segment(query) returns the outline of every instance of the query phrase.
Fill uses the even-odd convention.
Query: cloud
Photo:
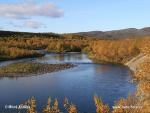
[[[25,27],[30,28],[37,29],[43,27],[47,27],[45,25],[39,22],[35,21],[26,21],[24,24]]]
[[[9,24],[7,25],[11,25],[12,27],[19,28],[28,28],[35,29],[42,28],[46,28],[46,25],[40,22],[31,20],[25,20],[27,21],[23,21],[20,23],[11,21],[7,23]]]
[[[16,19],[30,19],[32,17],[39,16],[41,17],[56,18],[63,16],[64,12],[64,11],[53,4],[48,2],[49,3],[40,4],[33,2],[29,0],[19,3],[6,3],[0,4],[0,17],[4,17]]]

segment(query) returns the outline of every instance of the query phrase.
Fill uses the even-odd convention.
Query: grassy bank
[[[11,77],[28,76],[42,74],[53,72],[54,72],[70,68],[74,67],[74,65],[70,64],[45,64],[32,62],[28,62],[26,63],[19,63],[9,64],[8,66],[0,67],[0,77]]]

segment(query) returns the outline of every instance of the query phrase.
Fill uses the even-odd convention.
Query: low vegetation
[[[65,111],[63,111],[59,108],[60,104],[59,106],[59,101],[56,99],[52,100],[50,96],[47,101],[47,103],[45,107],[43,108],[42,112],[45,113],[59,113],[63,112],[68,113],[80,113],[77,108],[76,105],[73,104],[69,102],[67,98],[64,99],[64,101],[63,105],[65,109]],[[118,107],[117,109],[113,109],[112,113],[142,113],[142,111],[141,106],[137,105],[136,104],[137,99],[133,98],[136,96],[131,95],[127,98],[129,99],[121,99],[117,102],[116,103],[116,107]],[[100,113],[111,113],[111,111],[108,105],[104,104],[101,99],[97,96],[95,95],[93,98],[95,105],[96,111],[89,111],[89,113],[91,112]],[[26,105],[30,107],[31,108],[27,109],[27,113],[40,113],[36,110],[37,102],[36,100],[33,96],[32,98],[27,101],[22,105]],[[147,113],[149,112],[145,112],[143,113]],[[123,108],[126,107],[126,109]]]
[[[95,94],[94,99],[94,100],[96,108],[96,113],[109,113],[110,111],[109,106],[104,104],[101,99],[97,96]]]
[[[9,60],[11,60],[19,58],[35,57],[40,57],[44,55],[36,52],[37,51],[31,50],[21,49],[16,47],[12,47],[2,46],[0,49],[0,61]]]
[[[47,103],[44,108],[43,107],[42,113],[59,113],[64,112],[63,110],[62,112],[60,108],[59,107],[59,101],[56,99],[52,100],[51,97],[48,97]],[[100,98],[99,98],[96,96],[94,96],[94,100],[96,108],[96,113],[109,113],[109,109],[108,105],[104,105]],[[39,113],[36,109],[37,103],[37,99],[36,101],[35,97],[32,97],[24,103],[20,105],[24,105],[29,106],[29,109],[27,109],[26,113]],[[65,109],[65,112],[65,113],[79,113],[79,112],[75,104],[72,104],[72,102],[68,102],[70,101],[66,98],[65,97],[63,105]]]
[[[47,103],[45,107],[43,108],[42,113],[61,113],[62,112],[59,107],[59,103],[57,99],[56,98],[53,102],[50,96],[47,101]],[[23,104],[20,105],[26,105],[30,107],[31,108],[27,109],[26,113],[39,113],[36,109],[37,103],[36,99],[33,97],[28,100],[28,101]],[[64,104],[63,105],[66,111],[64,112],[69,113],[77,113],[77,107],[73,104],[69,102],[67,98],[64,99]]]
[[[21,62],[23,63],[18,63],[10,64],[6,66],[2,67],[0,67],[0,77],[10,77],[25,76],[34,75],[48,73],[62,70],[74,67],[74,65],[70,64],[45,64],[33,62],[26,62],[28,63]]]

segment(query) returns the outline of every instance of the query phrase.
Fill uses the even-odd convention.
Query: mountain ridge
[[[99,38],[120,38],[135,37],[146,36],[150,36],[150,27],[146,27],[141,29],[131,28],[117,30],[105,31],[95,31],[83,32],[73,33],[76,34],[90,37]]]
[[[143,36],[150,36],[150,27],[146,27],[141,29],[131,28],[117,30],[105,31],[91,31],[85,32],[69,33],[63,33],[68,35],[70,34],[73,35],[77,35],[81,36],[94,38],[105,39],[111,39],[126,38],[135,38]],[[59,34],[50,32],[40,33],[26,32],[10,31],[8,31],[0,30],[0,37],[10,36],[15,35],[20,35],[24,34],[32,36],[30,35],[39,35],[50,36],[50,34],[53,35],[62,35],[64,34]]]

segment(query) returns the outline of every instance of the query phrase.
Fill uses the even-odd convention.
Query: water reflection
[[[100,66],[95,66],[95,72],[98,73],[105,73],[109,71],[111,67],[104,65],[98,65]]]
[[[22,58],[24,59],[19,59],[7,61],[1,61],[0,63],[0,67],[9,65],[9,64],[22,62],[33,61],[34,61],[38,58]]]
[[[41,58],[34,59],[34,61],[42,62],[47,63],[72,63],[77,64],[77,67],[76,67],[58,72],[50,73],[38,76],[35,76],[19,78],[11,79],[13,78],[0,78],[0,91],[1,89],[0,98],[0,112],[2,107],[3,108],[5,104],[14,104],[14,105],[25,101],[30,97],[35,96],[38,102],[37,110],[42,109],[43,104],[44,106],[45,104],[49,95],[53,98],[58,98],[61,105],[64,105],[60,102],[63,102],[64,98],[64,97],[68,97],[72,102],[76,104],[79,111],[84,112],[95,112],[95,107],[93,101],[93,96],[95,93],[102,98],[103,101],[111,106],[113,105],[115,100],[117,100],[121,97],[127,97],[129,92],[134,92],[136,88],[135,84],[130,83],[131,78],[130,77],[130,72],[126,67],[118,65],[111,65],[105,64],[107,65],[94,64],[85,54],[77,53],[72,53],[68,54],[48,54],[45,56]],[[63,108],[63,106],[59,107]]]
[[[88,59],[86,55],[85,54],[77,53],[63,53],[65,54],[61,53],[63,54],[59,54],[51,53],[53,54],[48,54],[45,56],[39,59],[37,59],[37,61],[49,63],[92,63],[92,61]]]

